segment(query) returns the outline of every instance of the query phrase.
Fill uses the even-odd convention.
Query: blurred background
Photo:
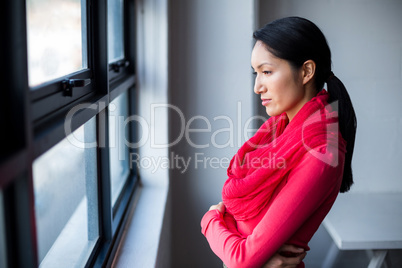
[[[200,114],[212,122],[211,132],[189,134],[194,144],[210,144],[207,148],[194,148],[184,138],[175,146],[169,147],[169,152],[188,158],[200,153],[207,157],[231,157],[246,137],[243,132],[248,119],[257,114],[264,115],[259,108],[258,98],[253,92],[253,82],[250,66],[250,55],[253,45],[252,34],[254,30],[277,18],[296,15],[308,18],[318,25],[325,35],[332,51],[333,71],[346,85],[357,113],[358,127],[353,165],[355,180],[351,193],[402,193],[401,167],[402,153],[402,117],[399,104],[402,100],[402,1],[397,0],[335,1],[307,0],[215,1],[209,0],[197,1],[173,0],[169,2],[168,37],[168,102],[180,108],[187,120]],[[206,168],[192,168],[183,173],[178,169],[170,170],[168,199],[162,232],[158,263],[163,267],[168,263],[173,267],[220,267],[221,262],[211,251],[205,239],[200,232],[200,220],[211,204],[221,201],[221,190],[226,177],[226,169],[217,169],[210,166]],[[305,259],[307,267],[322,267],[333,240],[322,226],[311,242],[311,250]],[[234,145],[217,148],[211,145],[211,135],[216,129],[231,127],[224,121],[213,120],[217,116],[226,115],[234,120]],[[367,267],[369,259],[365,251],[347,251],[339,253],[334,267]],[[171,142],[180,135],[180,119],[175,111],[170,111],[168,132]],[[399,266],[402,251],[390,251],[389,255],[394,268]],[[222,132],[214,138],[222,145],[231,139],[228,132]],[[194,120],[192,127],[208,128],[202,120]],[[260,125],[263,120],[253,120],[255,126]],[[150,26],[144,18],[145,29]],[[161,69],[155,68],[155,74]]]

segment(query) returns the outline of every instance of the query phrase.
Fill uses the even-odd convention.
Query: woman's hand
[[[264,264],[263,268],[274,268],[285,267],[294,268],[298,266],[307,254],[304,249],[295,247],[296,246],[284,244],[278,251],[278,252],[269,259],[267,263]]]
[[[217,205],[213,205],[209,208],[209,212],[210,210],[214,210],[216,209],[222,214],[226,213],[225,212],[225,204],[224,206],[223,202],[219,202]]]

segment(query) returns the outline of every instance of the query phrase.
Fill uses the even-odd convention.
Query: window
[[[101,58],[101,52],[96,54],[98,47],[91,38],[95,33],[103,31],[95,28],[95,18],[90,16],[88,11],[87,6],[94,7],[85,0],[26,0],[26,9],[27,50],[28,58],[28,80],[30,88],[30,98],[32,102],[32,116],[37,125],[48,120],[49,115],[59,116],[69,110],[75,101],[84,98],[91,99],[97,89],[93,87],[94,80],[93,74],[102,65],[95,63],[94,59]],[[87,52],[92,50],[95,54]]]
[[[93,118],[34,161],[33,165],[35,208],[39,260],[42,267],[58,267],[62,264],[68,267],[84,266],[99,236],[98,220],[96,149],[96,127],[96,122]]]
[[[129,152],[127,144],[129,133],[125,122],[128,117],[128,93],[126,92],[117,97],[110,105],[109,112],[109,137],[110,142],[109,146],[110,150],[110,165],[111,177],[112,207],[115,204],[128,177],[129,173]]]
[[[126,123],[126,119],[135,114],[135,107],[134,36],[134,0],[89,1],[85,0],[18,0],[14,1],[2,1],[1,8],[4,14],[0,19],[6,29],[3,33],[6,49],[0,50],[3,65],[9,67],[7,73],[0,72],[4,84],[0,119],[7,127],[5,138],[6,144],[0,158],[0,267],[93,267],[110,266],[127,217],[127,209],[134,196],[137,183],[137,170],[129,168],[129,155],[136,150],[127,146],[126,141],[135,143],[136,125]]]
[[[87,66],[86,49],[86,0],[27,0],[27,7],[28,63],[29,83],[31,87],[63,76],[81,70]]]
[[[108,34],[109,32],[108,39],[108,55],[109,63],[124,59],[124,27],[123,0],[108,0]]]
[[[109,72],[109,76],[110,82],[125,74],[127,69],[133,69],[133,65],[130,66],[131,62],[126,60],[133,56],[133,50],[129,47],[127,47],[126,42],[127,38],[123,36],[132,35],[135,33],[130,32],[130,28],[125,27],[128,25],[134,25],[133,17],[129,15],[127,11],[130,9],[130,3],[126,2],[123,0],[107,0],[108,10],[107,19],[108,17],[108,52]]]

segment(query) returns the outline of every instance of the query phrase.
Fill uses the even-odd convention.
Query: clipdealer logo
[[[138,148],[148,143],[151,148],[158,149],[169,148],[177,144],[184,139],[192,148],[201,149],[212,147],[221,149],[229,147],[233,148],[241,146],[245,140],[249,139],[254,134],[257,129],[252,128],[253,121],[265,122],[266,118],[262,116],[255,116],[248,118],[243,125],[241,101],[237,105],[237,116],[234,121],[230,116],[222,115],[216,116],[211,120],[204,116],[200,115],[195,115],[187,120],[179,107],[169,104],[150,104],[150,120],[138,115],[122,116],[109,116],[109,122],[116,131],[121,131],[115,135],[120,141],[109,141],[109,146],[115,146],[116,143],[122,143],[131,148]],[[66,116],[64,123],[64,128],[67,138],[71,144],[79,148],[84,148],[105,147],[106,142],[103,136],[98,138],[98,142],[88,142],[80,140],[74,135],[72,126],[73,118],[78,115],[81,111],[87,109],[96,111],[99,115],[98,125],[102,129],[106,129],[106,113],[98,113],[106,108],[106,104],[101,102],[98,104],[93,104],[85,103],[77,105],[70,110]],[[179,118],[180,124],[176,126],[179,130],[176,137],[172,137],[172,142],[161,142],[157,143],[156,122],[156,118],[158,118],[158,110],[166,112],[170,110],[171,114],[176,114]],[[130,123],[135,123],[141,131],[139,140],[134,142],[128,140],[125,135],[118,135],[127,128]],[[192,136],[198,133],[210,135],[207,143],[197,143]],[[117,108],[112,102],[107,108],[111,111]],[[202,125],[202,127],[194,127],[194,125]],[[222,143],[222,137],[224,137],[224,141]],[[213,127],[216,130],[212,131]]]
[[[136,152],[127,153],[126,148],[139,148],[143,146],[153,149],[165,149],[183,142],[190,147],[201,150],[207,148],[238,148],[258,130],[253,128],[253,122],[257,120],[259,125],[267,120],[261,116],[255,116],[243,121],[241,101],[237,105],[237,115],[235,119],[225,115],[219,115],[210,119],[199,114],[187,119],[179,107],[169,104],[151,104],[148,118],[137,115],[125,116],[120,115],[108,116],[106,112],[106,104],[101,102],[96,104],[84,103],[73,107],[68,113],[64,122],[64,128],[67,139],[72,145],[81,149],[98,147],[103,148],[107,147],[114,148],[118,151],[115,155],[121,161],[129,161],[130,168],[136,167],[149,170],[153,173],[160,169],[176,169],[183,173],[190,168],[199,169],[199,168],[226,169],[229,165],[231,158],[209,155],[198,150],[192,155],[179,155],[172,152],[168,155],[141,155]],[[99,129],[107,131],[106,119],[109,123],[109,140],[105,141],[108,135],[100,134],[96,141],[87,142],[73,133],[74,117],[79,115],[84,110],[93,110],[98,116]],[[176,131],[170,142],[164,142],[158,135],[156,125],[164,122],[157,122],[164,117],[168,111],[177,120]],[[125,134],[130,124],[136,124],[139,131],[138,141],[130,141]],[[111,113],[118,108],[111,102],[107,108]]]
[[[322,116],[321,110],[318,110],[309,116],[303,124],[302,129],[302,141],[305,148],[307,149],[308,153],[312,154],[314,157],[331,166],[334,167],[338,166],[339,162],[339,125],[337,120],[333,123],[326,124],[326,145],[322,153],[317,149],[312,148],[307,144],[305,142],[303,136],[305,129],[313,124],[318,122],[322,120]],[[338,118],[338,100],[332,103],[325,106],[325,110],[333,112],[325,113],[326,118],[324,119]]]
[[[206,116],[197,115],[186,120],[183,112],[176,106],[169,104],[150,104],[150,120],[138,115],[122,116],[111,116],[102,111],[106,109],[106,103],[100,102],[96,104],[85,103],[77,105],[70,110],[66,116],[64,123],[64,128],[67,139],[72,145],[82,149],[100,147],[118,148],[118,160],[124,161],[129,160],[131,168],[135,167],[146,169],[151,169],[153,173],[160,169],[177,169],[184,173],[190,168],[228,168],[231,158],[211,156],[198,152],[191,156],[182,156],[171,152],[169,156],[141,156],[137,153],[125,154],[125,148],[139,148],[147,144],[151,149],[165,149],[178,144],[184,140],[191,148],[202,149],[211,147],[220,149],[239,147],[255,133],[257,129],[251,128],[253,122],[257,120],[259,124],[267,120],[261,116],[254,116],[247,119],[244,124],[241,115],[241,101],[237,105],[237,116],[234,121],[231,117],[224,115],[215,116],[211,121]],[[107,130],[106,125],[107,115],[109,123],[110,137],[108,143],[106,139],[107,135],[100,135],[96,141],[87,142],[75,136],[73,130],[73,118],[84,110],[93,110],[98,116],[99,129]],[[337,123],[327,124],[327,140],[331,139],[323,153],[311,147],[303,141],[304,147],[316,158],[332,166],[338,166],[338,133],[339,127]],[[157,142],[156,124],[161,112],[165,113],[168,111],[179,118],[179,125],[176,132],[177,136],[173,137],[171,142]],[[139,141],[130,141],[125,134],[127,129],[131,123],[136,124],[141,131]],[[321,120],[321,114],[318,110],[303,123],[302,130]],[[325,108],[331,111],[336,111],[338,102],[336,102]],[[274,163],[270,157],[271,162],[281,167],[285,165],[281,159]],[[108,109],[112,112],[116,109],[116,105],[110,102]],[[197,135],[203,135],[203,143],[198,142]],[[337,113],[330,113],[332,117],[337,117]]]

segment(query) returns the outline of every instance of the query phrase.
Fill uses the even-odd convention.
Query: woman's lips
[[[271,102],[271,99],[262,99],[262,105],[265,106]]]

